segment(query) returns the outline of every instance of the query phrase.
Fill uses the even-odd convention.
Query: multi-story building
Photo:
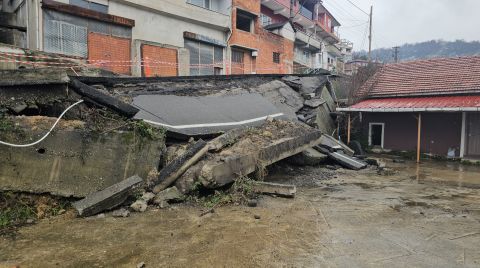
[[[23,42],[13,43],[30,49],[61,54],[66,56],[84,59],[89,63],[116,72],[129,75],[160,76],[223,74],[227,42],[230,26],[230,2],[223,0],[164,0],[160,1],[138,0],[41,0],[12,0],[3,2],[3,11],[9,13],[15,23],[26,29]]]
[[[194,75],[307,72],[317,68],[332,69],[337,57],[329,51],[339,42],[334,29],[340,25],[319,0],[295,0],[292,9],[290,0],[164,0],[160,1],[134,0],[0,0],[0,41],[29,49],[54,53],[83,60],[89,64],[123,74],[138,76],[161,76]]]

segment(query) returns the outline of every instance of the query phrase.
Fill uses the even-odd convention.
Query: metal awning
[[[371,99],[365,100],[346,108],[337,108],[337,111],[342,112],[451,112],[466,111],[464,112],[480,111],[480,96],[441,96],[437,97],[419,97],[397,98]]]

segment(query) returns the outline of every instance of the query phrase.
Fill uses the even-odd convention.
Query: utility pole
[[[295,16],[294,12],[294,8],[295,0],[290,0],[290,16],[289,20],[292,24],[293,22],[294,16]]]
[[[369,28],[369,52],[368,57],[370,62],[372,59],[371,53],[372,51],[372,25],[373,11],[373,7],[372,5],[370,11]]]
[[[400,47],[399,46],[395,46],[394,48],[393,46],[394,52],[394,59],[395,63],[398,63],[399,59],[398,60],[399,51]]]

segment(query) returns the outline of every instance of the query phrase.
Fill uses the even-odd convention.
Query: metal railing
[[[313,20],[313,12],[309,10],[305,7],[304,6],[300,6],[300,14],[307,18],[311,20]]]

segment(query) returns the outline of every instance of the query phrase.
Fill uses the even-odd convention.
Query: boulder
[[[178,190],[176,186],[174,186],[169,188],[168,188],[160,192],[155,196],[154,203],[158,205],[162,204],[165,201],[181,201],[184,197],[184,195]]]

